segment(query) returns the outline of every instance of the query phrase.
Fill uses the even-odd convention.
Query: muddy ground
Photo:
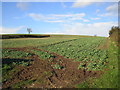
[[[53,59],[45,60],[40,59],[38,55],[33,54],[33,56],[29,57],[33,60],[31,64],[32,65],[26,66],[28,67],[17,66],[16,68],[20,70],[16,73],[14,73],[13,77],[10,79],[4,82],[3,83],[3,88],[11,88],[12,86],[13,85],[22,81],[32,80],[32,83],[30,84],[21,86],[21,88],[75,88],[75,85],[80,83],[84,81],[90,77],[98,77],[104,72],[98,71],[94,71],[78,70],[78,68],[77,68],[80,63],[81,62],[73,62],[73,60],[71,59],[64,58],[64,57],[59,55],[55,53],[50,53],[53,54],[55,57]],[[42,49],[32,48],[6,48],[8,49],[12,49],[21,50],[27,52],[32,52],[29,50],[33,49],[38,50],[38,51]],[[62,66],[64,67],[61,69],[56,69],[51,66],[55,64],[58,64]],[[44,51],[47,52],[49,51]]]

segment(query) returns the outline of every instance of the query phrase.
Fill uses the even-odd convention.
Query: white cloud
[[[75,8],[80,7],[84,7],[89,5],[93,3],[94,2],[76,2],[74,3],[73,3],[72,7]]]
[[[52,14],[52,16],[59,17],[81,17],[85,16],[85,13],[78,13],[76,14]]]
[[[65,22],[62,20],[57,20],[55,21],[44,21],[47,22],[56,23],[59,22],[57,23],[61,22]]]
[[[114,4],[112,5],[107,7],[106,10],[110,12],[116,12],[117,8],[118,8],[118,4]]]
[[[16,5],[16,7],[21,9],[22,10],[27,10],[28,6],[28,3],[26,2],[18,2]]]
[[[102,18],[100,18],[91,18],[91,20],[98,20]]]
[[[84,19],[83,18],[83,22],[90,22],[90,20]]]
[[[18,33],[16,32],[26,27],[24,26],[18,26],[20,27],[12,28],[0,27],[0,33],[2,34],[6,33],[4,34],[13,34]]]
[[[72,7],[74,8],[78,8],[81,7],[79,8],[85,7],[97,2],[118,2],[120,0],[77,0],[73,3]],[[99,11],[98,10],[98,12],[99,12]]]
[[[112,26],[116,26],[119,24],[116,22],[99,22],[97,23],[88,24],[84,23],[76,23],[64,24],[62,25],[63,29],[62,30],[60,29],[56,29],[56,32],[47,32],[44,34],[59,34],[74,35],[89,35],[94,36],[94,35],[107,37],[108,35],[109,37],[109,30],[110,30]]]
[[[62,34],[63,35],[65,33],[57,32],[47,32],[43,34]]]
[[[50,14],[46,15],[33,13],[31,13],[27,15],[33,19],[33,20],[47,22],[55,22],[53,23],[58,22],[67,22],[75,20],[82,20],[83,22],[86,21],[84,22],[88,21],[87,22],[89,21],[83,18],[85,15],[85,13],[81,13],[71,14]]]
[[[101,16],[117,16],[118,14],[118,3],[111,5],[106,8],[106,13],[104,14],[99,15]]]
[[[29,16],[33,19],[37,21],[41,20],[45,18],[44,16],[40,14],[31,13],[27,15]]]
[[[96,2],[96,0],[77,0],[73,3],[72,7],[75,8],[81,7],[79,8],[84,7],[85,7],[90,5]],[[105,0],[97,0],[97,2],[101,2]]]
[[[109,30],[110,30],[112,26],[117,26],[117,22],[100,22],[98,23],[89,24],[81,23],[65,24],[63,25],[64,29],[63,28],[64,31],[60,33],[68,34],[81,35],[95,35],[95,34],[99,36],[108,36]]]

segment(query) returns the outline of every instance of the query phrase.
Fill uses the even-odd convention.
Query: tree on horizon
[[[27,28],[27,30],[29,35],[32,31],[32,29],[31,28]]]

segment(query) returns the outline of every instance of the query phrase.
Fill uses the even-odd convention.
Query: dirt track
[[[28,88],[75,88],[75,85],[82,82],[83,81],[89,77],[99,77],[99,75],[103,72],[98,71],[94,71],[78,70],[77,68],[80,63],[81,62],[73,62],[73,60],[71,59],[67,59],[62,56],[58,55],[55,53],[50,53],[52,54],[56,57],[52,59],[52,61],[47,60],[43,60],[39,59],[39,57],[40,56],[34,55],[30,58],[33,60],[31,65],[26,67],[15,67],[19,69],[19,72],[15,73],[13,78],[8,81],[4,82],[3,83],[3,88],[11,88],[11,84],[12,85],[19,82],[27,80],[33,80],[33,83],[30,85],[23,86],[21,87]],[[59,69],[55,69],[51,66],[55,64],[59,64],[65,68]],[[30,48],[19,48],[21,49],[15,48],[11,48],[13,49],[20,50],[24,51],[29,52]],[[32,48],[31,49],[39,50],[41,49]],[[47,50],[46,52],[48,52]]]

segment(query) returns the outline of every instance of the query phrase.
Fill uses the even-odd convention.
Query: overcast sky
[[[116,2],[83,2],[85,3],[79,2],[30,2],[2,2],[2,26],[0,26],[0,33],[23,34],[27,33],[26,27],[27,28],[32,28],[33,34],[64,34],[83,35],[94,35],[96,34],[98,36],[108,36],[108,33],[111,27],[114,26],[118,26],[118,3]]]

